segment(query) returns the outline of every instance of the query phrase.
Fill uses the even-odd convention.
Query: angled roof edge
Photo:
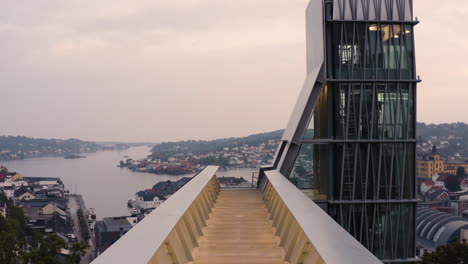
[[[303,86],[290,118],[288,122],[287,126],[283,134],[282,139],[290,142],[293,138],[306,107],[308,101],[318,77],[322,64],[320,64],[313,68],[308,76],[304,82]]]

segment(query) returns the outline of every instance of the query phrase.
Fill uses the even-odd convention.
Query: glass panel
[[[335,153],[336,168],[333,175],[334,179],[333,192],[330,196],[338,200],[390,199],[394,200],[399,199],[412,199],[415,197],[414,188],[414,143],[342,143],[337,145]]]
[[[414,138],[414,93],[413,84],[403,83],[338,83],[331,86],[336,92],[334,97],[335,119],[335,138],[340,139],[409,139]]]
[[[395,203],[397,204],[344,204],[331,206],[331,216],[345,229],[380,259],[405,259],[413,256],[414,252],[414,225],[409,223],[413,223],[415,213],[413,204]]]
[[[331,78],[342,79],[409,79],[414,78],[413,73],[413,29],[411,25],[393,24],[375,24],[350,22],[332,23],[331,30],[327,42],[331,51],[328,56],[328,63],[333,66],[329,74]]]
[[[289,178],[291,182],[299,188],[304,190],[304,193],[314,200],[323,200],[327,199],[328,187],[328,179],[330,163],[329,154],[330,156],[330,147],[326,144],[303,144],[296,159]]]

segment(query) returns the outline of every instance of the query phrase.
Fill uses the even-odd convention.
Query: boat
[[[127,201],[127,206],[129,211],[132,216],[137,216],[135,215],[141,214],[140,208],[139,207],[135,199],[131,199]]]
[[[82,156],[74,154],[72,154],[64,156],[65,159],[74,159],[85,158],[85,156]]]

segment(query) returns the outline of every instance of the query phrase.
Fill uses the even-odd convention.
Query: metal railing
[[[276,230],[276,234],[280,239],[280,246],[284,248],[285,252],[285,261],[292,263],[325,263],[330,264],[353,263],[365,264],[370,263],[383,263],[369,251],[337,223],[317,205],[292,184],[279,172],[275,170],[266,171],[259,188],[263,193],[264,201],[269,212],[273,226]]]
[[[258,182],[258,172],[254,172],[256,171],[252,172],[251,183],[251,188],[257,188]],[[256,175],[257,173],[257,177]]]
[[[202,228],[206,226],[206,222],[217,198],[220,188],[215,174],[219,167],[215,166],[208,166],[178,191],[168,199],[109,248],[92,263],[97,264],[132,263],[149,263],[154,264],[177,263],[187,263],[192,261],[192,252],[194,248],[198,246],[198,239],[202,234]]]

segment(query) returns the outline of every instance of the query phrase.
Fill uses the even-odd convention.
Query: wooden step
[[[250,256],[243,256],[229,257],[231,256],[224,257],[216,256],[218,257],[206,256],[197,256],[194,260],[193,264],[241,264],[239,263],[246,264],[284,264],[283,257],[268,257],[262,256],[258,257]]]
[[[201,230],[203,234],[198,240],[199,246],[193,250],[194,264],[204,263],[235,264],[242,263],[251,264],[284,264],[284,251],[279,245],[279,238],[275,236],[275,230],[272,226],[268,212],[263,201],[261,193],[256,190],[222,190],[219,195],[206,223],[208,225]]]

